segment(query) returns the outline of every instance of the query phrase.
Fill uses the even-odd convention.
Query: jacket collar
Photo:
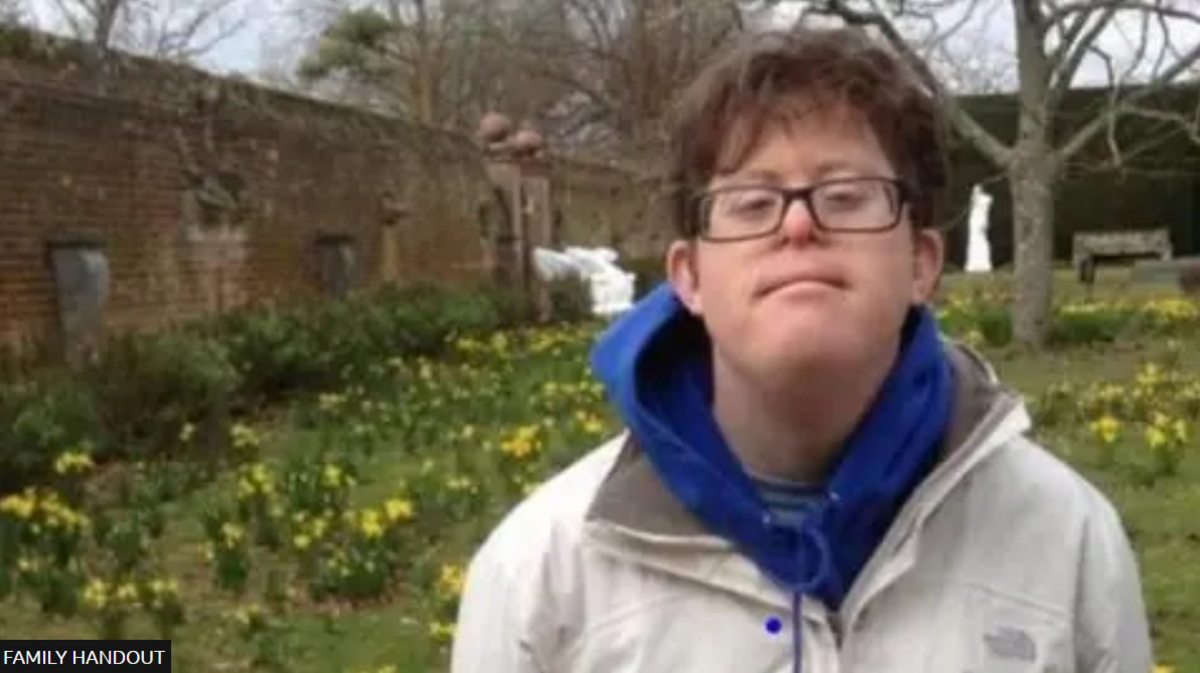
[[[633,438],[627,435],[618,457],[599,489],[587,514],[588,521],[606,524],[644,536],[656,538],[698,538],[711,536],[699,520],[671,495]],[[980,447],[990,428],[987,422],[998,406],[1007,406],[1015,402],[1015,396],[1000,383],[991,367],[978,355],[966,347],[958,344],[949,350],[956,382],[956,393],[950,425],[939,458],[939,463],[944,463],[953,455]]]

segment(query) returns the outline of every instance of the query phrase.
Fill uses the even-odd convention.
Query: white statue
[[[533,250],[535,268],[540,278],[545,281],[556,281],[579,275],[579,270],[573,259],[564,253],[544,248],[538,247]]]
[[[984,191],[981,186],[977,184],[972,188],[969,218],[968,222],[969,232],[966,256],[965,271],[969,273],[986,273],[992,271],[991,249],[987,234],[989,226],[989,214],[993,198]]]
[[[566,247],[562,252],[538,247],[533,250],[536,272],[542,280],[551,281],[574,277],[586,281],[590,290],[593,315],[604,318],[612,318],[628,310],[632,305],[636,279],[634,274],[626,272],[616,265],[617,252],[606,248],[596,248]]]

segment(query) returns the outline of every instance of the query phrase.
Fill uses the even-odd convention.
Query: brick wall
[[[360,268],[360,285],[417,280],[456,282],[487,274],[478,208],[493,195],[480,153],[469,138],[212,76],[190,69],[122,56],[98,67],[72,44],[43,38],[26,40],[0,34],[0,344],[60,337],[54,277],[47,252],[54,241],[90,240],[101,244],[110,266],[110,293],[104,314],[105,331],[159,328],[263,300],[292,300],[321,293],[316,240],[335,234],[351,242]],[[578,233],[634,228],[640,210],[613,208],[643,202],[639,186],[617,172],[555,160],[551,171],[554,197],[565,224]],[[568,241],[588,245],[594,241],[573,235]]]

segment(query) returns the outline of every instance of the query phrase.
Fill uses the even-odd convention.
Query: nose
[[[782,217],[781,232],[788,239],[795,242],[805,242],[813,238],[817,231],[817,226],[808,205],[803,199],[794,199],[787,205]]]

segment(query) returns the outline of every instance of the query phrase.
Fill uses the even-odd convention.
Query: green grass
[[[1041,430],[1038,435],[1050,449],[1067,458],[1114,500],[1124,517],[1137,549],[1153,619],[1159,660],[1181,671],[1200,671],[1200,559],[1200,447],[1194,447],[1179,476],[1142,486],[1123,468],[1100,465],[1096,447],[1073,426]],[[285,620],[277,644],[285,654],[285,670],[300,673],[330,673],[373,669],[389,664],[404,672],[423,673],[445,669],[445,649],[432,644],[427,633],[431,615],[420,591],[402,582],[397,592],[381,603],[363,606],[302,606]],[[191,621],[174,637],[175,668],[181,672],[246,671],[249,649],[221,616],[239,603],[212,588],[211,572],[198,551],[204,540],[198,517],[209,505],[230,498],[233,478],[227,477],[168,506],[169,528],[158,549],[170,574],[180,580]],[[1053,383],[1131,379],[1143,359],[1163,351],[1164,343],[1147,342],[1042,354],[997,349],[986,353],[1003,377],[1018,390],[1034,395]],[[460,429],[468,423],[480,425],[482,434],[548,418],[558,422],[563,415],[536,409],[537,391],[545,381],[575,381],[583,374],[582,346],[568,352],[529,356],[502,374],[509,400],[477,402],[469,398],[439,409],[446,427]],[[391,492],[429,456],[445,466],[456,460],[476,460],[472,455],[452,457],[435,435],[428,445],[417,446],[396,437],[364,465],[371,479],[355,492],[354,499],[371,503]],[[78,621],[46,623],[28,603],[0,603],[0,631],[5,639],[91,637],[86,625]],[[320,442],[317,432],[299,423],[297,414],[278,414],[265,428],[264,455],[273,461],[314,454]],[[495,499],[474,519],[444,521],[438,558],[463,559],[509,504]],[[591,442],[571,442],[552,451],[554,466],[589,448]],[[1200,353],[1193,348],[1180,366],[1195,378],[1200,375]],[[962,291],[980,279],[959,277],[949,279],[954,291]],[[508,409],[504,417],[480,417],[483,407]],[[1119,454],[1134,456],[1145,449],[1132,444],[1120,447]],[[600,402],[591,399],[581,405],[597,411]],[[1103,281],[1111,291],[1119,279]]]
[[[299,612],[289,617],[282,635],[282,647],[286,652],[287,670],[297,673],[335,672],[392,664],[406,672],[431,671],[442,653],[428,642],[426,619],[413,613],[403,599],[359,610],[327,608]],[[225,478],[169,506],[169,528],[159,547],[169,574],[181,580],[190,621],[173,639],[173,670],[185,672],[247,670],[247,649],[224,617],[239,603],[211,587],[211,568],[202,560],[201,549],[205,540],[200,523],[200,513],[216,502],[227,500],[234,489],[232,479]],[[57,639],[93,637],[85,624],[78,621],[43,621],[32,604],[0,604],[0,631],[6,639]],[[271,428],[263,452],[271,463],[281,463],[289,457],[312,455],[317,441],[314,432],[285,421]],[[397,450],[382,453],[369,466],[373,479],[354,493],[355,501],[375,501],[386,487],[397,483],[412,470],[413,460]],[[473,539],[483,527],[461,521],[457,534],[467,530]],[[140,635],[155,637],[148,626],[141,625]]]
[[[1119,297],[1124,298],[1153,298],[1178,292],[1176,286],[1168,282],[1133,282],[1132,265],[1116,265],[1102,266],[1097,269],[1095,284],[1090,288],[1078,281],[1076,274],[1069,266],[1059,266],[1055,270],[1053,280],[1054,296],[1059,300],[1073,300],[1091,298]],[[959,272],[946,274],[944,286],[949,292],[992,291],[1010,292],[1015,279],[1011,267],[986,274],[970,274]]]

